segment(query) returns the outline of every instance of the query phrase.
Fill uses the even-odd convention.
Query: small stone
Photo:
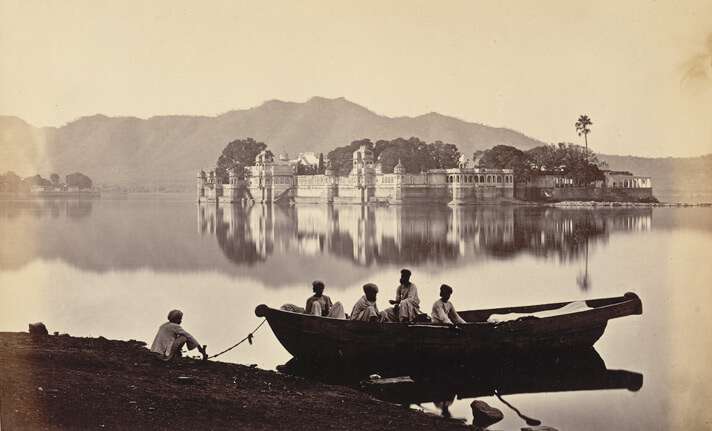
[[[38,391],[42,392],[45,390],[41,387],[36,388],[38,389]]]
[[[487,428],[491,425],[500,421],[503,419],[503,414],[500,410],[495,408],[480,400],[474,400],[471,404],[473,415],[473,425],[483,428]]]
[[[178,382],[184,384],[190,384],[194,383],[195,379],[194,377],[188,376],[178,376],[177,379]]]
[[[47,336],[49,333],[44,323],[40,322],[35,322],[37,323],[31,323],[28,325],[29,329],[29,334],[33,337],[38,337]]]

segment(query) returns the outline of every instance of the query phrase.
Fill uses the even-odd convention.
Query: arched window
[[[499,174],[497,177],[497,183],[502,183],[502,178]]]

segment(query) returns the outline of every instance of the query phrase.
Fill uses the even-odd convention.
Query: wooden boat
[[[627,293],[623,296],[586,300],[586,305],[591,308],[582,311],[540,318],[530,317],[499,323],[490,323],[486,321],[492,314],[523,313],[535,313],[559,309],[572,302],[565,302],[513,307],[465,311],[458,313],[467,322],[456,327],[426,323],[376,323],[327,318],[274,309],[263,304],[256,307],[255,314],[259,317],[265,317],[279,341],[294,357],[304,361],[319,362],[338,360],[353,361],[405,358],[440,359],[472,357],[483,358],[502,353],[520,353],[590,348],[604,333],[608,320],[642,313],[641,299],[634,293]]]

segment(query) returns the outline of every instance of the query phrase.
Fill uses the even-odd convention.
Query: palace
[[[263,151],[256,157],[255,164],[244,169],[244,177],[234,170],[229,172],[228,182],[224,185],[213,170],[199,173],[197,179],[197,198],[199,202],[230,203],[246,202],[269,203],[339,203],[362,204],[376,203],[387,204],[438,203],[453,205],[465,205],[481,203],[494,203],[511,200],[514,196],[514,178],[512,169],[488,169],[475,167],[472,161],[461,156],[457,168],[445,169],[433,169],[417,174],[407,174],[399,160],[392,173],[383,173],[379,162],[374,160],[373,151],[362,145],[353,155],[351,172],[346,176],[339,176],[328,166],[324,174],[314,175],[297,175],[287,160],[274,159],[269,152]]]

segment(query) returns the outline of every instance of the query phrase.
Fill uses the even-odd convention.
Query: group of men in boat
[[[421,313],[417,287],[410,281],[411,271],[407,269],[402,269],[399,284],[396,290],[395,299],[388,302],[393,306],[379,312],[377,302],[378,286],[372,283],[368,283],[363,286],[364,295],[353,306],[351,314],[347,316],[340,302],[333,303],[329,297],[323,294],[325,286],[321,280],[312,282],[313,295],[307,299],[305,309],[288,303],[282,306],[283,310],[326,317],[374,322],[428,322],[453,325],[466,322],[457,313],[453,305],[449,300],[453,292],[453,288],[445,284],[440,286],[440,297],[433,305],[430,318],[425,314]]]
[[[325,317],[372,322],[428,322],[453,325],[466,323],[458,314],[449,300],[453,292],[453,288],[445,284],[440,286],[440,298],[433,304],[431,316],[421,313],[417,287],[410,281],[411,271],[403,268],[396,292],[395,299],[388,302],[393,306],[379,312],[377,302],[378,286],[370,282],[363,286],[364,295],[354,305],[350,315],[346,315],[341,302],[332,303],[329,297],[323,294],[326,285],[321,281],[312,282],[313,294],[307,300],[304,308],[289,304],[282,306],[283,310]],[[181,326],[183,314],[180,310],[171,310],[167,317],[167,321],[160,326],[150,349],[166,361],[178,356],[184,346],[190,350],[197,349],[206,359],[207,353],[197,340]]]

